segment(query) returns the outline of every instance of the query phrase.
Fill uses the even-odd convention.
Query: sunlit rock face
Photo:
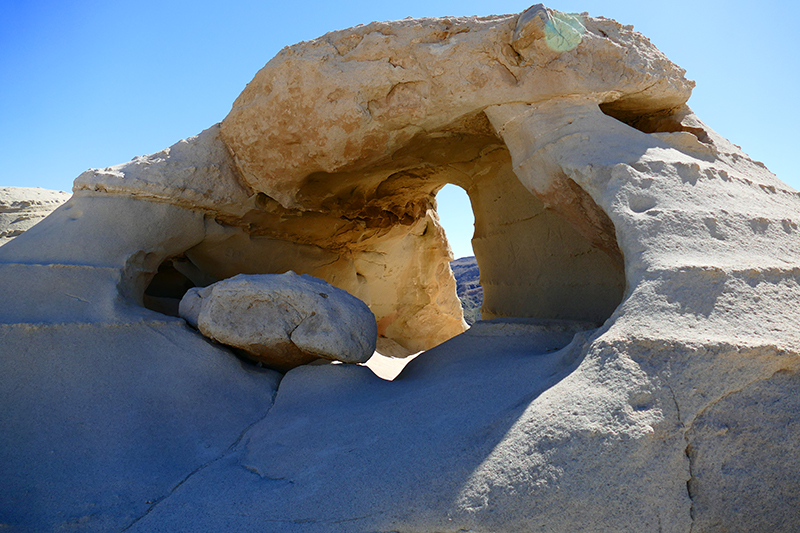
[[[98,531],[220,530],[345,531],[794,531],[798,522],[797,387],[800,362],[800,243],[798,194],[700,121],[686,105],[693,84],[643,36],[608,19],[569,16],[536,5],[522,14],[492,17],[408,20],[359,26],[286,48],[255,76],[223,122],[160,153],[79,176],[73,197],[49,217],[0,249],[0,330],[4,336],[0,393],[8,409],[0,423],[0,478],[7,480],[0,504],[4,524],[35,531],[80,527]],[[363,300],[375,315],[379,350],[394,356],[425,349],[394,382],[383,382],[358,364],[303,365],[282,375],[246,366],[166,312],[191,285],[203,286],[237,275],[287,272],[313,274]],[[466,334],[450,269],[450,252],[435,213],[435,193],[448,182],[465,188],[475,213],[474,247],[484,289],[483,319]]]
[[[180,316],[206,336],[226,345],[240,349],[248,357],[284,371],[321,358],[349,363],[365,363],[375,352],[377,334],[375,317],[364,303],[348,293],[321,280],[307,275],[299,276],[290,271],[281,275],[239,275],[201,289],[191,288],[180,302]]]
[[[39,222],[47,216],[54,210],[69,199],[70,194],[62,191],[55,191],[38,188],[18,187],[0,187],[0,246],[8,242]]]
[[[435,346],[465,329],[448,263],[451,254],[435,213],[435,192],[450,182],[468,191],[476,217],[475,250],[484,272],[484,317],[519,316],[604,321],[621,301],[624,289],[622,259],[611,222],[579,186],[562,188],[555,198],[523,186],[514,173],[509,149],[483,111],[506,103],[548,101],[566,94],[638,116],[669,112],[687,101],[692,83],[642,36],[604,19],[567,19],[539,8],[522,20],[517,16],[414,20],[372,24],[333,33],[286,49],[264,67],[243,92],[221,125],[159,153],[117,167],[85,173],[76,182],[76,190],[128,195],[205,211],[205,238],[167,261],[198,286],[242,273],[278,273],[292,270],[321,278],[367,302],[378,320],[380,352],[400,356]],[[532,38],[563,19],[570,23],[575,42],[553,42],[552,35]]]
[[[624,288],[622,261],[611,222],[578,186],[562,191],[559,198],[531,195],[513,173],[509,150],[483,112],[489,107],[507,103],[544,101],[567,94],[643,115],[666,112],[686,102],[693,84],[642,36],[604,19],[572,20],[581,29],[566,58],[563,54],[565,44],[543,34],[555,16],[543,8],[530,11],[524,20],[515,16],[412,20],[373,24],[331,33],[313,41],[287,48],[269,62],[245,89],[222,124],[221,137],[229,147],[247,185],[268,195],[272,208],[335,216],[343,227],[351,220],[362,221],[377,243],[397,240],[383,228],[412,228],[431,211],[434,193],[446,183],[458,184],[469,193],[476,219],[474,249],[484,275],[484,317],[517,316],[605,320],[620,302]],[[448,305],[411,306],[415,314],[426,310],[425,324],[450,324],[445,315],[455,306],[436,278],[425,272],[413,276],[396,275],[399,287],[416,287]],[[384,334],[406,346],[403,305],[372,308],[387,327]],[[444,266],[446,246],[427,247],[428,264]],[[355,269],[370,286],[373,277]],[[450,337],[453,327],[437,328],[444,335]],[[403,263],[384,252],[388,264]],[[347,235],[348,247],[360,246]]]

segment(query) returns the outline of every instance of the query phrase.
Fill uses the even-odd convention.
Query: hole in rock
[[[624,271],[611,220],[576,183],[567,178],[560,197],[566,206],[547,207],[544,201],[525,188],[513,172],[508,151],[503,147],[493,152],[492,163],[474,174],[470,180],[458,180],[458,187],[446,184],[436,195],[439,217],[454,250],[465,250],[463,232],[469,226],[463,213],[459,219],[447,214],[451,206],[457,211],[470,210],[474,216],[474,235],[471,242],[476,259],[468,264],[457,259],[450,265],[457,278],[461,269],[471,268],[472,285],[461,284],[460,300],[471,291],[481,291],[482,306],[474,311],[474,320],[505,319],[570,320],[602,324],[622,302],[625,286]],[[392,380],[407,362],[388,364],[376,357],[371,363],[387,366],[372,368],[381,377]],[[467,190],[469,203],[458,194],[462,186]]]
[[[293,197],[299,207],[286,207],[263,192],[256,192],[250,209],[242,214],[206,219],[206,240],[164,263],[145,292],[145,303],[150,309],[175,312],[180,296],[193,285],[202,286],[240,274],[279,274],[290,270],[318,277],[358,297],[370,307],[378,322],[378,353],[401,358],[430,349],[463,331],[460,300],[448,264],[447,246],[441,224],[445,224],[456,258],[469,253],[469,236],[481,277],[472,287],[484,291],[480,314],[475,310],[472,317],[487,320],[508,317],[539,320],[574,320],[602,324],[622,301],[625,285],[622,261],[611,220],[577,184],[565,176],[540,176],[559,185],[555,196],[540,198],[526,188],[514,173],[510,153],[482,113],[461,118],[441,131],[417,133],[389,157],[353,164],[336,173],[316,172],[299,179]],[[440,211],[440,224],[435,223],[437,203]]]
[[[446,184],[436,193],[436,208],[439,220],[444,230],[455,259],[465,257],[474,256],[471,241],[474,231],[474,217],[469,197],[464,189],[456,185]]]
[[[186,259],[171,258],[163,261],[143,293],[143,303],[146,308],[167,315],[177,317],[180,301],[186,292],[197,285],[178,269],[182,263],[186,263]]]
[[[481,319],[480,311],[483,301],[483,291],[480,285],[479,271],[472,247],[471,240],[474,233],[474,217],[469,197],[464,189],[456,185],[446,184],[436,195],[438,217],[452,251],[454,260],[449,263],[456,280],[457,295],[461,303],[465,321],[470,325]]]

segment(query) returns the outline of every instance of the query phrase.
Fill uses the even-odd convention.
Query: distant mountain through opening
[[[470,326],[481,319],[481,308],[483,301],[483,289],[480,283],[480,276],[478,264],[475,257],[471,256],[457,259],[451,262],[450,265],[457,283],[457,294],[462,306],[465,320]]]

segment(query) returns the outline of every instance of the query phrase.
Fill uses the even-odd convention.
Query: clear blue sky
[[[529,2],[507,0],[481,1],[326,2],[216,1],[0,0],[0,186],[33,186],[69,190],[73,179],[87,168],[111,166],[162,149],[223,119],[247,82],[282,47],[335,30],[375,20],[393,20],[408,17],[518,13],[530,6]],[[793,161],[800,141],[796,126],[800,121],[800,2],[764,0],[760,2],[687,0],[664,2],[597,0],[553,0],[545,5],[566,12],[585,12],[633,25],[698,82],[689,104],[706,123],[762,162],[793,188],[800,188],[800,176]],[[440,199],[442,216],[457,257],[470,254],[471,219],[448,216],[448,200]],[[450,210],[462,216],[464,209],[457,206]]]

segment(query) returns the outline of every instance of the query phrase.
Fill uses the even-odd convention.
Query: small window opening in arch
[[[474,256],[471,240],[473,236],[475,219],[469,198],[464,188],[451,184],[447,184],[436,194],[437,208],[440,223],[444,229],[455,259]]]
[[[481,319],[481,308],[483,301],[483,290],[480,284],[480,275],[477,262],[473,250],[471,241],[474,233],[474,225],[475,219],[471,203],[467,194],[461,187],[447,183],[436,195],[438,217],[453,252],[454,260],[450,263],[457,285],[457,294],[462,306],[465,321],[470,325]]]

